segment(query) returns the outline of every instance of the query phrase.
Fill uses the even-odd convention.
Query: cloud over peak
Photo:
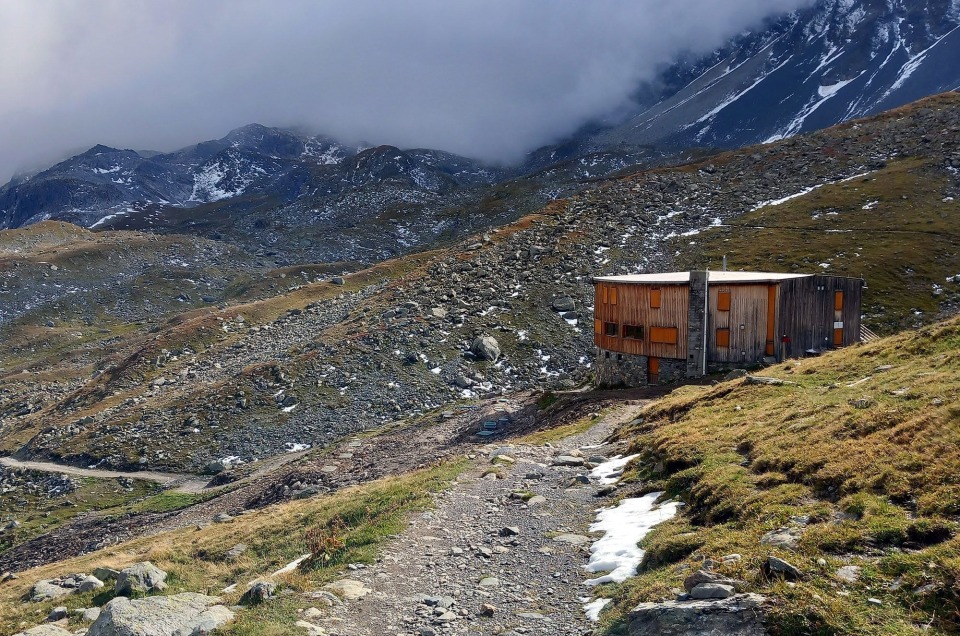
[[[442,149],[492,161],[515,161],[525,152],[566,135],[588,121],[623,108],[640,82],[654,78],[657,70],[683,52],[708,52],[742,30],[759,26],[764,19],[810,4],[811,0],[493,0],[377,2],[370,0],[287,0],[278,3],[261,0],[93,0],[10,0],[0,4],[0,163],[0,181],[18,168],[55,160],[69,150],[103,143],[115,146],[167,150],[224,134],[229,129],[251,122],[282,126],[302,125],[345,140]]]

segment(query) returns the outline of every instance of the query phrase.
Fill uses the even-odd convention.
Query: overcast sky
[[[492,161],[516,161],[527,151],[560,138],[587,121],[621,109],[640,81],[653,78],[657,69],[683,51],[707,52],[740,31],[761,25],[762,19],[808,4],[807,0],[190,0],[2,0],[0,12],[0,183],[16,170],[43,166],[97,143],[127,148],[167,150],[223,135],[231,129],[251,122],[281,126],[301,125],[345,140],[442,149]]]

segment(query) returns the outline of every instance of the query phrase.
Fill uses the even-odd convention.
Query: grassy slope
[[[24,572],[20,579],[0,585],[0,634],[12,633],[23,627],[39,624],[54,606],[64,604],[70,609],[102,604],[112,598],[112,593],[72,595],[44,603],[24,603],[20,600],[34,582],[74,572],[91,572],[96,566],[121,567],[147,559],[169,573],[167,594],[189,591],[221,595],[227,605],[237,603],[247,583],[270,574],[305,553],[313,551],[317,562],[279,579],[280,587],[299,592],[312,590],[337,577],[345,563],[372,561],[381,542],[405,529],[407,513],[428,508],[433,503],[432,494],[446,487],[467,464],[457,462],[345,490],[333,495],[289,502],[252,512],[228,523],[186,528],[136,539],[119,545]],[[292,593],[253,611],[240,610],[235,621],[221,633],[248,636],[278,636],[294,633],[298,612],[316,602]],[[224,559],[225,553],[240,542],[249,546],[242,556],[231,563]],[[219,592],[232,583],[238,583],[237,591],[226,593]],[[74,618],[71,628],[81,625]]]
[[[918,326],[935,318],[945,297],[934,295],[933,283],[947,288],[947,294],[959,291],[944,280],[960,272],[960,226],[957,221],[960,201],[943,201],[950,185],[942,166],[931,159],[910,158],[892,161],[885,167],[858,179],[828,185],[779,205],[763,207],[732,220],[728,226],[706,230],[694,239],[675,239],[675,248],[688,255],[681,257],[683,267],[717,267],[726,254],[733,269],[814,272],[858,277],[863,276],[868,284],[864,298],[865,324],[886,334],[901,328]],[[692,240],[698,248],[687,249]]]
[[[948,322],[824,356],[781,364],[765,373],[796,383],[782,386],[747,385],[740,379],[707,387],[684,387],[648,408],[639,420],[620,432],[641,456],[629,476],[652,490],[664,489],[688,502],[681,516],[655,530],[646,541],[647,553],[641,575],[614,590],[621,614],[640,600],[670,599],[689,568],[698,568],[704,558],[740,553],[744,560],[717,569],[747,582],[749,589],[775,598],[770,624],[775,634],[914,634],[927,624],[932,634],[960,632],[960,539],[956,535],[960,494],[960,318]],[[794,552],[761,544],[762,534],[787,525],[799,514],[811,518]],[[763,579],[759,567],[771,553],[790,561],[806,574],[796,585]],[[862,566],[862,579],[853,585],[842,582],[834,574],[844,564]]]

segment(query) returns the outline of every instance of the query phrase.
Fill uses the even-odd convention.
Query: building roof
[[[708,271],[708,281],[712,283],[751,283],[772,282],[812,276],[812,274],[801,274],[762,272],[725,271]],[[653,284],[688,284],[690,279],[690,272],[670,272],[662,273],[594,277],[595,282]]]

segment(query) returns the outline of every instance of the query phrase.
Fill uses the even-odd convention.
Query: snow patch
[[[298,452],[310,449],[312,445],[304,443],[288,442],[285,445],[285,452],[291,453]]]
[[[613,484],[618,480],[624,469],[627,463],[639,456],[639,454],[615,457],[608,461],[602,463],[592,470],[589,477],[597,481],[602,485],[608,485]]]
[[[587,617],[591,622],[597,622],[599,619],[599,615],[603,608],[610,603],[612,599],[604,598],[599,598],[584,605],[584,609]]]
[[[591,573],[608,572],[602,576],[586,581],[585,584],[591,587],[605,583],[621,582],[635,575],[644,553],[637,545],[649,532],[655,526],[674,517],[681,503],[677,502],[668,502],[658,506],[655,501],[664,493],[656,492],[637,498],[625,499],[617,507],[598,510],[597,521],[588,528],[592,532],[605,532],[604,536],[591,546],[591,557],[585,569]]]

